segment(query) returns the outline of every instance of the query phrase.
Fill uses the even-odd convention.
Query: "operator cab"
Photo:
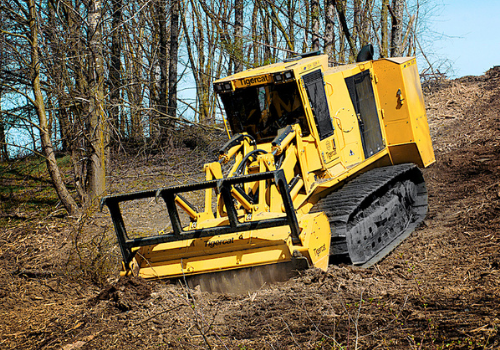
[[[313,136],[307,140],[316,144],[316,150],[319,168],[326,169],[327,164],[338,158],[335,151],[334,128],[326,95],[323,73],[328,66],[328,57],[324,55],[313,55],[273,64],[263,67],[241,72],[214,82],[214,90],[221,98],[233,135],[247,133],[253,137],[258,144],[272,142],[285,127],[296,124],[300,126],[302,137]]]

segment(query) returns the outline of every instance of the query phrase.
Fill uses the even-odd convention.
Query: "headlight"
[[[274,80],[275,84],[279,84],[288,82],[294,79],[293,70],[288,70],[290,71],[274,73]]]
[[[230,92],[232,91],[232,87],[231,82],[222,82],[220,83],[214,84],[214,88],[217,93],[225,93]]]

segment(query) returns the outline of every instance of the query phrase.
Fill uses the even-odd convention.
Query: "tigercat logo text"
[[[327,157],[330,159],[334,157],[336,153],[336,152],[334,149],[333,151],[327,152]]]
[[[322,252],[326,251],[326,246],[324,243],[323,245],[316,249],[314,249],[314,252],[317,257],[319,257],[319,256]]]
[[[205,247],[208,247],[213,248],[217,246],[222,245],[230,244],[234,243],[234,238],[230,238],[228,239],[223,239],[212,241],[206,241],[205,243]]]
[[[259,84],[266,83],[271,81],[271,77],[267,75],[261,75],[263,76],[259,76],[250,78],[241,79],[240,82],[242,86],[250,86]]]

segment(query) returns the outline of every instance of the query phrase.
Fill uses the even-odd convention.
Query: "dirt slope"
[[[93,240],[87,242],[97,255],[111,252],[109,259],[80,259],[91,265],[74,265],[70,252],[85,255],[84,248],[72,246],[75,235],[82,234],[81,223],[55,218],[9,226],[0,230],[0,348],[75,349],[114,348],[118,349],[155,348],[260,349],[384,348],[397,349],[495,349],[500,348],[500,162],[500,70],[491,70],[485,76],[465,78],[426,88],[428,114],[438,162],[423,172],[428,183],[430,212],[423,226],[377,266],[367,270],[348,266],[330,266],[328,273],[311,270],[283,284],[269,286],[247,296],[211,294],[185,290],[182,286],[128,279],[98,287],[99,279],[91,271],[116,271],[117,248],[108,248],[108,242]],[[136,171],[157,172],[151,164]],[[90,220],[96,231],[106,223]],[[162,166],[164,177],[172,175]],[[187,171],[172,166],[172,172]]]

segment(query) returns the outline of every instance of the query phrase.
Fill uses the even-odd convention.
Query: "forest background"
[[[214,80],[242,70],[275,62],[305,52],[319,50],[327,54],[331,65],[353,63],[359,50],[369,43],[373,44],[376,57],[417,56],[423,64],[421,75],[424,80],[443,78],[448,68],[446,60],[435,60],[427,48],[430,42],[428,20],[436,10],[436,3],[429,0],[196,0],[40,0],[4,0],[0,6],[0,150],[1,160],[33,154],[45,159],[52,183],[62,204],[71,216],[94,204],[106,191],[106,163],[121,152],[159,152],[173,145],[173,137],[179,130],[193,125],[204,130],[223,129],[222,110],[211,85]],[[63,178],[56,159],[57,154],[70,156],[73,179]],[[6,137],[8,131],[15,129],[29,139],[29,143],[16,142]]]

